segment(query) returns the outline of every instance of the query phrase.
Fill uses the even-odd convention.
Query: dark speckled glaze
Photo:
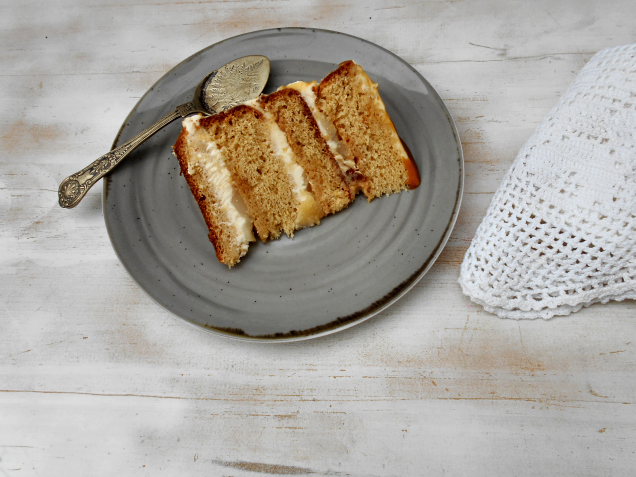
[[[382,311],[410,290],[432,265],[448,239],[459,210],[463,186],[463,157],[456,128],[440,97],[416,70],[387,50],[361,39],[335,32],[297,28],[284,28],[249,33],[225,40],[195,54],[171,70],[144,95],[124,123],[114,145],[120,144],[192,96],[192,91],[205,74],[238,57],[259,54],[271,58],[271,75],[265,93],[294,81],[318,81],[344,60],[355,59],[379,85],[384,102],[397,130],[410,149],[420,169],[423,184],[417,189],[368,202],[359,196],[348,209],[324,219],[320,226],[298,231],[293,239],[285,238],[265,244],[255,242],[240,263],[231,270],[217,262],[204,222],[171,149],[181,128],[176,121],[141,146],[105,180],[103,198],[104,218],[114,249],[133,279],[161,306],[203,329],[234,338],[263,341],[300,340],[324,335],[355,325]]]

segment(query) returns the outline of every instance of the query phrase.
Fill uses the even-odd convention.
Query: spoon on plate
[[[63,180],[58,191],[59,203],[62,208],[73,208],[80,202],[87,192],[98,180],[111,171],[133,150],[154,134],[173,121],[195,113],[200,113],[207,116],[226,110],[258,96],[264,88],[270,74],[270,61],[266,56],[254,55],[237,59],[208,74],[197,86],[192,101],[176,107],[174,111],[152,125],[133,138],[102,156],[85,168]]]

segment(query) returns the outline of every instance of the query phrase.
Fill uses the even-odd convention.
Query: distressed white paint
[[[636,306],[634,301],[593,306],[567,318],[530,322],[501,321],[464,298],[456,282],[460,261],[500,181],[519,148],[594,52],[602,48],[636,41],[636,21],[631,0],[598,1],[368,1],[174,2],[119,2],[3,2],[0,18],[0,141],[0,475],[199,475],[240,476],[281,474],[354,475],[632,475],[636,464]],[[466,196],[452,239],[431,272],[400,302],[372,321],[323,339],[294,344],[260,345],[231,341],[201,333],[156,306],[127,276],[109,244],[101,213],[101,188],[96,186],[75,210],[61,210],[55,193],[60,180],[108,149],[123,119],[144,92],[168,69],[202,48],[235,34],[278,26],[307,26],[348,32],[388,48],[415,66],[442,95],[458,124],[466,158]]]

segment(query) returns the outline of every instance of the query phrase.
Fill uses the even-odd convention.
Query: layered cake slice
[[[334,125],[340,138],[346,143],[360,175],[358,185],[369,201],[376,197],[393,193],[419,186],[420,179],[417,167],[402,143],[388,114],[378,91],[378,85],[371,80],[360,65],[352,61],[346,61],[321,81],[317,89],[316,106]]]
[[[280,237],[282,231],[291,237],[297,229],[318,225],[324,216],[338,212],[349,205],[360,190],[370,199],[420,185],[417,168],[402,144],[379,96],[377,86],[356,63],[349,61],[342,64],[320,83],[296,82],[209,118],[198,115],[183,120],[183,128],[174,148],[184,175],[205,219],[219,261],[231,267],[237,263],[257,236],[263,241]]]

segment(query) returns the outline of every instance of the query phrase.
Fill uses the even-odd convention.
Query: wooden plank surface
[[[258,474],[384,476],[429,475],[632,475],[636,466],[636,304],[632,301],[593,306],[563,319],[519,322],[497,319],[463,296],[457,283],[459,265],[497,187],[522,144],[594,53],[601,48],[635,42],[636,24],[632,1],[366,1],[110,1],[1,2],[0,24],[0,143],[0,475],[187,475],[250,476]],[[124,118],[146,90],[172,66],[210,44],[244,32],[280,26],[305,26],[347,32],[386,47],[413,65],[438,90],[457,122],[466,158],[466,192],[459,220],[447,247],[429,274],[404,298],[380,316],[344,332],[309,342],[259,346],[204,334],[159,308],[134,284],[114,255],[103,224],[100,187],[95,187],[75,210],[57,207],[57,186],[62,179],[108,150]]]

